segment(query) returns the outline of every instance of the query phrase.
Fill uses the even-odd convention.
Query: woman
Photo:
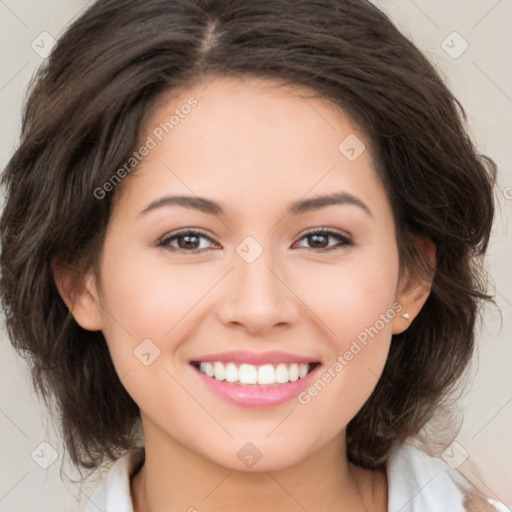
[[[361,0],[287,1],[109,0],[94,3],[63,35],[33,87],[27,103],[21,144],[3,175],[8,195],[2,219],[2,294],[8,330],[15,347],[31,355],[35,385],[48,400],[55,398],[69,455],[77,467],[94,468],[109,460],[117,461],[86,507],[85,511],[232,510],[469,510],[475,506],[504,511],[504,505],[485,497],[444,462],[411,443],[464,373],[473,352],[475,323],[480,302],[487,299],[481,263],[490,236],[496,166],[491,159],[478,155],[464,128],[464,111],[422,54],[371,3]]]

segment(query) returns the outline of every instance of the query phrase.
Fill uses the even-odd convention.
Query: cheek
[[[386,363],[392,335],[392,321],[397,313],[393,307],[395,296],[396,275],[391,264],[384,273],[381,264],[373,266],[367,261],[368,265],[354,266],[344,271],[319,273],[315,277],[315,292],[308,297],[308,306],[321,317],[322,334],[327,348],[328,360],[312,385],[299,396],[299,401],[310,416],[325,426],[325,436],[334,435],[347,425],[365,403],[375,388]]]
[[[341,265],[318,265],[314,273],[301,272],[301,286],[298,295],[304,297],[304,301],[318,319],[316,323],[321,330],[319,336],[325,339],[329,360],[327,367],[333,366],[324,380],[334,383],[328,385],[330,398],[334,400],[343,395],[347,409],[355,413],[370,394],[377,382],[386,362],[392,335],[392,322],[397,314],[395,301],[398,276],[398,254],[393,250],[370,252],[353,259],[348,259]],[[350,390],[349,397],[345,391]]]
[[[341,350],[346,349],[346,343],[377,323],[377,329],[387,335],[391,333],[391,320],[395,314],[392,308],[395,300],[398,275],[398,257],[394,251],[382,251],[376,257],[370,252],[346,259],[338,264],[316,265],[314,271],[310,268],[298,268],[290,278],[295,284],[295,292],[318,319],[320,324],[334,341],[335,345]],[[381,314],[386,316],[383,325]]]
[[[179,350],[182,341],[193,335],[193,331],[199,324],[209,294],[227,270],[214,262],[202,265],[181,265],[170,261],[164,256],[155,258],[154,249],[146,251],[133,252],[105,251],[106,256],[102,263],[102,274],[104,278],[102,298],[104,326],[103,332],[108,344],[114,365],[119,376],[129,375],[129,380],[122,382],[128,386],[138,378],[146,384],[128,390],[137,402],[152,398],[139,396],[150,389],[149,382],[155,380],[157,371],[161,374],[156,380],[170,376],[163,369],[175,367],[181,354]],[[149,367],[143,365],[148,360],[152,361]]]
[[[142,253],[130,255],[121,255],[113,265],[113,261],[105,261],[105,266],[113,269],[109,277],[108,291],[104,296],[104,303],[115,318],[128,332],[133,332],[136,336],[160,340],[195,308],[222,275],[222,270],[213,263],[201,265],[182,265],[168,261],[163,257],[155,258],[151,251],[158,250],[153,248]]]

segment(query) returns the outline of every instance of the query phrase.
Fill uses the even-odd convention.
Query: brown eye
[[[346,235],[337,231],[322,228],[307,233],[302,236],[300,240],[306,239],[310,247],[304,247],[319,251],[328,251],[353,245],[352,240]],[[334,239],[338,241],[337,244],[329,246],[329,239]]]
[[[208,249],[208,247],[201,246],[202,239],[203,240],[214,243],[212,239],[201,232],[188,230],[175,233],[165,237],[157,244],[157,247],[164,247],[173,251],[184,252],[196,252]]]

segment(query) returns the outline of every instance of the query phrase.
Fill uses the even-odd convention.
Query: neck
[[[271,512],[300,509],[316,512],[328,510],[361,512],[367,510],[378,512],[387,511],[387,481],[385,471],[370,471],[355,466],[346,459],[345,432],[339,435],[321,449],[305,459],[285,468],[271,471],[240,471],[222,466],[179,443],[143,419],[146,457],[142,468],[132,479],[132,499],[135,512],[161,512],[171,510],[221,512],[243,511],[250,512],[264,510]]]

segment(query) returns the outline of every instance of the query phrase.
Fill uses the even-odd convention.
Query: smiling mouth
[[[257,365],[247,364],[239,364],[232,362],[225,363],[220,361],[212,362],[191,361],[190,364],[200,372],[205,375],[218,381],[223,381],[241,386],[272,386],[294,382],[305,377],[315,368],[321,364],[316,362],[307,364],[301,363],[286,363]]]

